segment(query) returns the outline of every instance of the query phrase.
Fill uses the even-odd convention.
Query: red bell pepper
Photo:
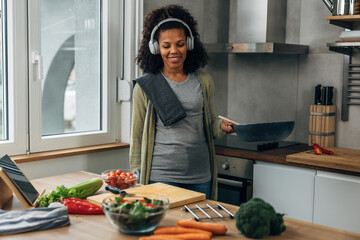
[[[67,205],[67,210],[69,214],[104,214],[103,209],[99,206],[95,204],[89,202],[85,200],[74,198],[65,198],[63,199],[63,203],[66,207]]]
[[[314,143],[312,146],[313,150],[314,150],[314,154],[319,155],[323,154],[322,153],[320,146],[318,144]]]
[[[314,151],[314,154],[319,155],[323,153],[325,154],[332,155],[334,154],[334,152],[330,150],[323,148],[316,143],[315,142],[312,146]]]

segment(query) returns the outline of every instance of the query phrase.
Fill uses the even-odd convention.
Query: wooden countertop
[[[281,164],[286,164],[286,157],[287,155],[305,151],[310,150],[312,148],[305,144],[296,144],[298,145],[294,145],[286,147],[263,151],[256,151],[244,150],[240,149],[216,146],[215,147],[216,154],[231,156],[249,159],[269,162]]]
[[[316,162],[319,158],[317,158],[313,161],[309,161],[309,156],[318,156],[310,153],[305,154],[301,154],[313,149],[306,144],[298,144],[296,145],[259,152],[225,147],[215,146],[216,154],[249,159],[257,161],[263,161],[267,162],[287,165],[326,171],[331,172],[360,176],[360,150],[340,148],[328,148],[334,150],[337,157],[332,158],[332,161],[321,160]],[[343,162],[344,156],[349,156],[350,153],[351,161]],[[323,156],[319,159],[329,159],[329,155]],[[286,157],[290,155],[290,159]]]
[[[21,240],[32,239],[36,240],[61,239],[84,239],[88,240],[95,239],[123,239],[128,240],[137,239],[140,237],[122,234],[112,226],[104,215],[76,215],[72,214],[70,217],[70,225],[65,227],[49,230],[10,235],[5,235],[5,239],[17,239]],[[277,236],[266,237],[262,239],[276,239],[299,240],[309,239],[318,240],[339,239],[356,240],[360,238],[360,234],[353,233],[345,231],[287,218],[285,218],[285,224],[288,228],[282,235]],[[46,188],[47,192],[54,190],[57,186],[62,184],[66,186],[70,186],[98,175],[86,172],[73,173],[33,180],[32,182],[37,189],[41,189]],[[180,209],[183,207],[178,207],[169,210],[159,226],[175,226],[177,219],[188,219],[192,216]],[[247,239],[240,234],[235,225],[235,220],[227,219],[218,222],[226,225],[228,229],[228,233],[224,236],[215,236],[213,239],[225,240],[229,239]],[[6,206],[8,210],[23,209],[18,201],[15,197],[10,205]],[[234,213],[238,210],[238,206],[224,204],[228,209]],[[196,203],[201,206],[207,203],[214,204],[214,201],[207,200]],[[104,193],[104,187],[98,192]],[[195,204],[189,204],[190,207]]]

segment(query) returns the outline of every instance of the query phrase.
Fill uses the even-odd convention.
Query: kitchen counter
[[[139,236],[124,235],[115,229],[109,222],[104,215],[80,215],[72,214],[70,217],[70,225],[65,227],[50,230],[11,235],[5,235],[6,239],[17,239],[21,240],[32,239],[40,240],[57,239],[84,239],[88,240],[93,239],[126,239],[124,240],[138,239]],[[287,229],[282,235],[262,238],[265,239],[290,239],[295,240],[312,239],[316,240],[339,239],[355,240],[360,238],[359,234],[344,231],[336,229],[300,221],[288,218],[284,218]],[[58,185],[70,186],[99,175],[86,172],[76,172],[52,177],[48,177],[34,180],[32,182],[37,189],[46,189],[48,192],[55,189]],[[188,219],[192,216],[180,209],[183,207],[177,207],[169,210],[159,226],[175,226],[177,219]],[[213,239],[248,239],[240,235],[235,225],[235,220],[225,219],[216,221],[227,226],[229,232],[224,236],[214,236]],[[16,210],[23,209],[19,201],[14,197],[13,201],[5,207],[8,210]],[[234,213],[238,210],[238,206],[224,204],[228,209]],[[196,203],[202,206],[208,203],[212,205],[216,202],[209,200]],[[104,185],[97,193],[105,193]],[[190,207],[195,204],[189,204]]]
[[[226,147],[222,146],[215,146],[216,154],[229,156],[249,159],[257,161],[261,161],[273,163],[300,167],[326,171],[331,172],[360,176],[359,167],[360,169],[360,150],[349,149],[349,151],[343,148],[332,148],[334,151],[337,158],[332,158],[334,161],[327,161],[331,156],[327,155],[321,156],[321,161],[312,161],[302,156],[307,156],[316,155],[310,153],[304,154],[298,154],[300,153],[304,153],[307,151],[312,150],[312,148],[306,144],[298,144],[291,146],[269,150],[259,152]],[[352,160],[349,166],[344,166],[343,158],[339,157],[343,154],[348,152],[352,152],[351,153]],[[287,159],[287,156],[291,156],[291,160]],[[356,166],[355,168],[352,166]]]

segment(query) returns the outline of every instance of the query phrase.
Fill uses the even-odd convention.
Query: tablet
[[[10,159],[9,155],[4,155],[0,160],[0,166],[2,170],[16,187],[21,194],[31,207],[35,203],[39,195],[39,193],[31,183],[29,180],[18,167],[14,161]]]

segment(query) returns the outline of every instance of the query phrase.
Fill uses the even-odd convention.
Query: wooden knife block
[[[314,143],[318,144],[322,147],[333,147],[335,140],[335,127],[336,105],[310,105],[309,131],[309,136],[308,143],[310,147]]]

